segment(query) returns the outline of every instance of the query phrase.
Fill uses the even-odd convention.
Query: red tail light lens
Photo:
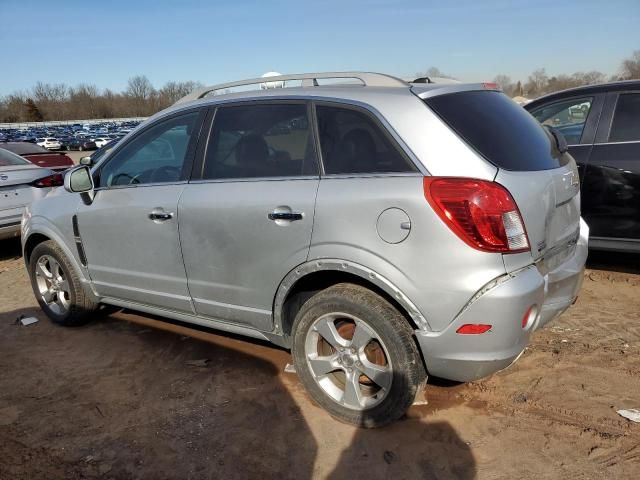
[[[464,324],[456,330],[456,333],[461,334],[482,334],[488,331],[492,328],[492,325],[486,324]]]
[[[64,185],[64,177],[62,173],[57,173],[39,179],[31,183],[31,185],[37,188],[46,188],[62,186]]]
[[[478,179],[446,177],[424,177],[424,195],[434,210],[456,235],[469,245],[479,250],[488,252],[517,253],[529,250],[529,242],[519,210],[509,192],[502,186],[496,183]]]

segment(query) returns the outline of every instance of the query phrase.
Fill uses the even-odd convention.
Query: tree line
[[[118,92],[108,89],[100,90],[95,85],[83,84],[72,86],[39,82],[30,90],[14,92],[0,99],[0,122],[8,122],[90,119],[111,118],[142,117],[151,115],[173,104],[179,99],[193,90],[202,86],[199,82],[192,81],[178,82],[169,82],[159,89],[154,88],[146,76],[138,75],[129,79],[126,90]]]
[[[640,50],[635,50],[629,59],[622,60],[618,73],[610,76],[598,71],[578,72],[572,74],[548,75],[544,68],[535,69],[525,81],[514,81],[508,76],[501,73],[492,80],[500,85],[505,93],[513,97],[518,96],[533,98],[549,93],[579,86],[614,81],[636,79],[640,79]],[[436,67],[432,67],[425,72],[415,74],[419,77],[424,76],[434,77],[455,78],[442,72]]]
[[[138,75],[129,79],[126,90],[119,92],[108,89],[100,90],[95,85],[83,84],[72,86],[39,82],[28,91],[19,91],[0,98],[0,122],[5,123],[31,121],[64,120],[138,117],[151,115],[167,107],[202,84],[194,81],[176,82],[169,82],[157,90],[145,75]],[[640,79],[640,50],[636,50],[630,57],[622,62],[618,73],[610,76],[598,71],[578,72],[572,74],[548,75],[544,68],[535,69],[525,81],[513,81],[506,75],[501,74],[496,76],[494,81],[500,84],[505,92],[511,96],[523,96],[532,98],[555,91],[578,86],[617,80]],[[454,78],[432,67],[425,72],[417,73],[416,76],[445,77]]]

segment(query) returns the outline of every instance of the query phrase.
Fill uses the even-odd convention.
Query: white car
[[[49,178],[53,174],[51,170],[36,166],[18,155],[4,149],[0,149],[0,240],[20,235],[21,218],[25,207],[34,200],[45,196],[49,190],[47,181],[43,177]],[[41,184],[34,188],[34,182],[42,180]]]
[[[112,141],[112,139],[107,137],[97,137],[99,138],[95,138],[94,142],[95,142],[97,148],[101,148],[102,147],[111,141]]]
[[[39,138],[36,143],[37,145],[41,146],[50,150],[59,150],[62,148],[62,144],[57,139],[50,137],[46,137],[48,138]]]

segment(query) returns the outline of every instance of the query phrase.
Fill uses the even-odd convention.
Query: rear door
[[[538,123],[536,119],[502,93],[494,91],[469,91],[437,96],[427,99],[427,104],[437,113],[472,147],[485,158],[499,168],[495,181],[507,188],[518,205],[524,221],[531,249],[533,260],[561,252],[568,256],[569,247],[575,243],[579,234],[580,212],[579,177],[575,161],[569,154],[560,151],[553,135]],[[521,266],[520,262],[511,262],[506,268],[511,269]]]
[[[315,147],[309,120],[309,105],[302,101],[226,105],[216,109],[202,162],[180,201],[180,235],[189,288],[196,310],[199,315],[268,331],[272,330],[272,305],[277,288],[286,274],[307,259],[313,224],[315,202],[319,179]]]
[[[590,226],[591,234],[594,239],[593,246],[614,247],[608,241],[617,240],[619,249],[625,246],[640,248],[640,92],[613,92],[608,95],[596,136],[596,140],[590,157],[586,176],[582,186],[585,219]]]

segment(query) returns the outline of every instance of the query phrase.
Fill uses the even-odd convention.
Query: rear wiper
[[[562,153],[568,152],[568,145],[564,136],[562,133],[553,127],[548,125],[544,125],[554,138],[558,149]]]

